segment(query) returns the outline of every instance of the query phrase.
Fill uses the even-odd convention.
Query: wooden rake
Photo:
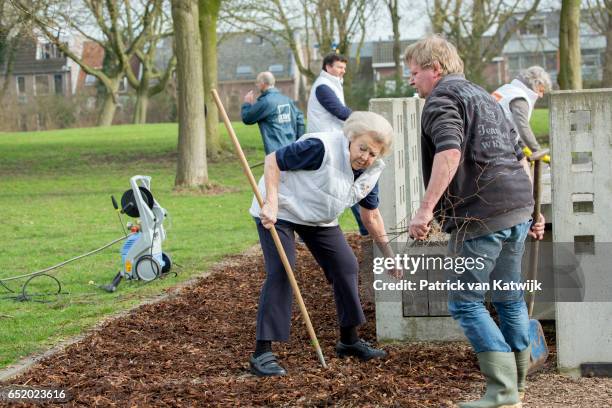
[[[548,357],[549,353],[542,326],[538,320],[532,318],[535,299],[535,292],[529,292],[527,302],[529,319],[529,334],[531,349],[529,372],[533,372],[544,366]],[[534,223],[538,221],[541,213],[541,169],[544,156],[549,153],[549,149],[543,149],[533,154],[529,159],[534,162],[533,188],[534,202],[535,202],[533,215]],[[537,279],[539,252],[539,240],[535,239],[532,243],[532,247],[530,253],[528,279]]]
[[[280,257],[288,277],[289,281],[297,300],[303,320],[306,325],[311,342],[314,347],[319,360],[324,369],[327,367],[322,351],[310,319],[299,288],[290,264],[279,237],[278,233],[274,227],[269,230],[271,234]],[[243,170],[249,181],[260,207],[263,207],[264,203],[256,182],[233,128],[222,103],[216,90],[214,88],[211,92],[222,118],[229,135],[233,143],[237,154],[243,168]]]

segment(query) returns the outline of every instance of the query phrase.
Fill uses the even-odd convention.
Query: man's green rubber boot
[[[518,408],[522,407],[519,397],[517,387],[517,368],[513,352],[483,352],[477,354],[481,372],[485,377],[487,385],[485,394],[482,399],[470,402],[460,403],[458,407],[465,408]]]
[[[531,350],[531,346],[528,346],[525,350],[518,352],[514,352],[515,359],[517,368],[517,387],[519,395],[521,402],[524,398],[526,387],[526,378],[528,371],[529,367]]]

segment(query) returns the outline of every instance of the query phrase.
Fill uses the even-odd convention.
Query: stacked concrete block
[[[409,214],[407,214],[407,206],[406,163],[406,121],[403,100],[396,98],[370,99],[369,110],[378,113],[387,119],[392,125],[394,130],[392,150],[384,159],[386,166],[379,180],[380,196],[385,198],[381,200],[379,208],[388,231],[397,231],[406,230]]]
[[[556,318],[557,358],[560,371],[575,375],[586,374],[593,367],[612,363],[612,274],[610,270],[612,231],[610,217],[612,213],[612,135],[610,128],[612,121],[612,89],[602,90],[566,91],[554,92],[551,97],[550,120],[552,164],[552,214],[555,261],[561,257],[561,251],[569,246],[573,248],[583,288],[579,291],[587,302],[568,302],[570,294],[562,288],[557,288]]]
[[[424,191],[421,163],[420,130],[420,122],[422,106],[422,100],[418,98],[406,98],[402,100],[404,111],[404,116],[406,120],[404,129],[406,133],[405,139],[406,143],[405,153],[406,167],[405,179],[407,183],[407,214],[410,216],[414,215],[419,207]]]
[[[371,111],[381,114],[394,126],[394,142],[392,151],[386,159],[386,167],[379,181],[381,202],[380,209],[387,231],[392,231],[391,238],[394,238],[394,246],[398,254],[419,255],[429,251],[408,244],[409,239],[406,232],[409,220],[419,207],[424,191],[421,163],[420,132],[421,127],[420,120],[424,101],[417,98],[396,98],[392,99],[371,99],[369,107]],[[465,339],[459,327],[448,314],[446,306],[446,295],[442,293],[421,291],[417,292],[393,290],[375,291],[377,335],[379,340],[438,341],[452,341]],[[384,274],[375,276],[384,283],[398,282],[393,278]],[[433,281],[432,272],[428,271],[428,279]],[[441,256],[445,251],[441,245]],[[399,232],[405,232],[397,238]]]

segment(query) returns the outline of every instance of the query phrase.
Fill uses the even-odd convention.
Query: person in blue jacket
[[[283,94],[275,87],[275,78],[271,72],[262,72],[257,75],[255,84],[262,94],[256,100],[253,91],[249,91],[245,96],[241,111],[241,117],[244,124],[251,125],[257,123],[262,137],[266,155],[271,153],[295,141],[305,133],[304,116],[291,99]]]

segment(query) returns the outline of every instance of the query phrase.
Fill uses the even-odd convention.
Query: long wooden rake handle
[[[325,360],[317,338],[295,277],[275,227],[270,229],[271,234],[278,252],[287,274],[289,281],[297,300],[303,320],[306,325],[311,342],[315,349],[319,360],[323,367],[327,368]],[[214,100],[218,108],[226,128],[235,148],[237,154],[240,160],[243,170],[249,181],[260,207],[263,207],[264,203],[256,181],[252,173],[237,137],[217,92],[214,88],[211,92]]]
[[[541,212],[541,182],[542,160],[545,155],[549,153],[549,149],[543,149],[533,154],[530,159],[534,162],[533,187],[534,205],[534,210],[533,215],[534,223],[538,222]],[[529,262],[529,274],[526,278],[535,280],[537,278],[539,255],[539,240],[535,239],[532,243],[532,245]],[[528,313],[530,319],[532,317],[535,300],[535,292],[530,292],[528,298]]]

